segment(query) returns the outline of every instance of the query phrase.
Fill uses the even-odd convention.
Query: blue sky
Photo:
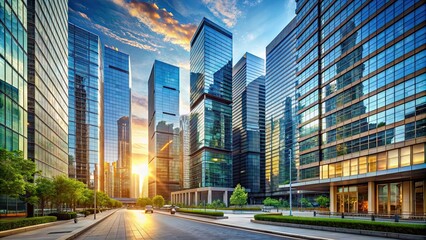
[[[181,114],[189,113],[189,42],[193,33],[204,16],[224,27],[233,33],[233,50],[234,64],[247,52],[265,58],[265,48],[271,41],[291,20],[295,15],[295,0],[171,0],[149,1],[127,0],[69,0],[69,21],[85,29],[98,34],[103,44],[116,47],[121,51],[128,53],[131,59],[132,83],[133,139],[133,150],[139,157],[141,161],[146,159],[147,149],[147,97],[148,79],[154,60],[157,59],[180,67],[181,95],[180,104]]]

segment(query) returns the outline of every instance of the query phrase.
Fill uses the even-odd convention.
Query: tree
[[[138,198],[137,201],[136,205],[140,207],[145,207],[147,205],[151,205],[153,204],[151,199],[148,197],[144,197],[142,198]]]
[[[328,205],[330,201],[328,197],[324,196],[320,196],[315,199],[315,200],[319,205],[319,206],[323,208],[327,207],[327,205]]]
[[[244,187],[243,187],[239,184],[237,184],[230,198],[230,202],[232,205],[236,205],[240,206],[241,209],[243,205],[247,204],[248,193],[246,192]]]
[[[211,201],[213,202],[209,205],[216,210],[218,209],[216,208],[221,208],[225,207],[225,205],[221,200],[217,199],[218,200]]]
[[[54,195],[54,185],[52,180],[47,178],[41,177],[36,179],[36,188],[35,195],[37,196],[38,200],[39,207],[41,208],[41,215],[44,216],[44,210],[47,204],[53,199]]]
[[[310,201],[305,198],[301,198],[300,201],[301,206],[304,207],[312,207],[312,204],[309,202]]]
[[[266,206],[273,206],[277,208],[280,204],[280,201],[279,200],[268,197],[263,201],[263,204]]]
[[[153,197],[152,202],[155,207],[161,207],[163,206],[165,201],[163,197],[161,195],[157,195]]]
[[[8,151],[4,149],[0,149],[0,193],[8,196],[17,198],[18,197],[30,197],[30,195],[24,196],[28,192],[33,192],[34,188],[34,176],[37,172],[34,162],[23,157],[23,153],[20,151]]]

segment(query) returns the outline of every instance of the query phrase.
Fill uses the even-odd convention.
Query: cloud
[[[229,27],[233,27],[236,23],[237,22],[237,18],[241,15],[241,11],[238,9],[236,0],[203,0],[203,1],[207,6],[207,7],[216,17],[221,18],[224,24]]]
[[[263,0],[244,0],[243,3],[245,5],[252,7],[257,5],[261,3],[262,3]]]
[[[146,118],[142,118],[138,116],[133,114],[132,117],[132,123],[137,125],[147,127],[148,125],[148,120]]]
[[[78,13],[79,15],[85,19],[91,21],[91,20],[85,13],[79,12]]]
[[[147,108],[148,106],[148,101],[147,96],[137,94],[133,94],[132,97],[132,103],[134,103],[138,105],[144,107],[142,108]]]
[[[176,20],[171,12],[169,12],[164,8],[160,9],[155,3],[139,2],[132,0],[128,2],[124,0],[113,0],[114,3],[124,8],[128,11],[131,16],[135,17],[144,24],[152,31],[163,36],[164,36],[164,41],[180,46],[189,52],[189,44],[193,34],[196,30],[197,26],[193,24],[183,24]]]

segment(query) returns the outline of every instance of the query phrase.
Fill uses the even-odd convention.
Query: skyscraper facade
[[[232,95],[233,99],[232,113],[233,159],[233,186],[239,183],[247,189],[250,189],[251,193],[259,193],[264,191],[265,170],[265,68],[264,60],[247,52],[233,68],[233,91]]]
[[[149,169],[148,196],[153,197],[156,195],[162,195],[166,200],[170,200],[170,193],[181,189],[181,169],[179,131],[179,68],[175,66],[156,60],[152,68],[148,84],[148,112],[149,120],[148,125],[149,147],[149,158],[148,165]]]
[[[191,181],[191,188],[204,187],[233,187],[232,176],[232,93],[232,33],[219,26],[208,19],[204,18],[198,27],[191,41],[190,60],[190,103],[191,115],[190,119],[191,143],[191,171],[190,175]]]
[[[100,101],[103,98],[100,94],[101,76],[101,44],[98,36],[79,27],[69,22],[68,29],[68,53],[69,67],[68,71],[69,85],[68,93],[69,99],[69,157],[71,163],[69,167],[69,177],[74,178],[84,183],[89,187],[94,189],[94,176],[95,164],[100,163],[99,155],[101,142],[100,135],[100,123],[102,120],[100,114]]]
[[[0,1],[0,149],[13,150],[21,150],[26,158],[27,156],[27,99],[28,95],[27,90],[27,23],[26,18],[27,10],[26,1],[21,0],[14,3],[6,1]],[[0,212],[8,214],[8,209],[14,212],[19,213],[25,212],[25,204],[17,199],[0,196]]]
[[[285,184],[290,182],[290,174],[293,181],[297,179],[296,163],[295,159],[298,152],[296,140],[297,134],[298,119],[296,115],[297,111],[297,98],[295,88],[297,81],[295,76],[296,72],[296,54],[295,50],[296,42],[296,21],[294,18],[273,40],[266,48],[266,116],[265,123],[266,121],[265,180],[265,191],[267,195],[283,196],[289,193],[281,191],[280,184]]]
[[[68,174],[68,61],[68,1],[64,0],[54,1],[45,1],[27,0],[28,42],[28,138],[28,157],[36,162],[36,169],[41,171],[41,174],[46,177],[50,177]],[[19,48],[15,47],[15,51]]]
[[[131,116],[131,82],[130,59],[128,54],[118,51],[118,49],[113,47],[105,46],[103,53],[104,84],[103,85],[103,114],[104,118],[103,123],[104,128],[103,132],[104,136],[104,160],[109,163],[115,163],[115,170],[120,167],[124,161],[127,166],[131,166],[131,135],[131,121],[125,126],[124,131],[128,131],[128,135],[120,135],[119,126],[124,126],[119,124],[119,120],[125,118],[129,119]],[[119,179],[120,174],[114,170],[114,180]],[[127,182],[131,183],[131,169],[130,174],[126,176]],[[118,191],[114,189],[112,194],[123,192],[131,192],[122,190]],[[120,183],[114,182],[114,186],[121,186]],[[123,149],[123,146],[127,146],[129,149]],[[120,197],[130,197],[125,194]],[[122,143],[127,140],[127,144]],[[126,186],[129,190],[131,186]],[[120,136],[125,138],[120,138]]]
[[[180,148],[181,170],[181,176],[182,182],[181,184],[183,189],[189,189],[190,187],[190,120],[189,115],[182,115],[180,118]]]
[[[422,1],[408,1],[298,1],[296,10],[297,16],[296,44],[297,54],[297,94],[299,105],[303,102],[303,107],[297,111],[300,122],[298,126],[300,155],[299,159],[300,169],[296,186],[300,189],[309,188],[330,190],[330,212],[346,212],[411,215],[422,215],[426,214],[425,189],[425,177],[426,173],[425,154],[426,64],[426,14],[426,4]]]
[[[119,178],[115,180],[118,184],[118,188],[114,189],[114,196],[120,198],[129,198],[130,196],[131,187],[132,181],[131,183],[132,168],[131,164],[130,127],[130,121],[129,117],[125,116],[120,118],[117,122],[118,136],[118,154],[117,169],[116,169],[118,177]]]

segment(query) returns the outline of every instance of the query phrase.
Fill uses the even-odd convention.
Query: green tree
[[[96,199],[97,207],[102,208],[108,205],[109,199],[110,199],[107,195],[106,193],[99,191],[97,191],[96,194]]]
[[[44,210],[49,202],[53,199],[54,195],[54,185],[52,180],[47,178],[41,177],[36,179],[36,191],[35,195],[37,196],[38,200],[39,207],[41,208],[41,215],[44,216]]]
[[[268,197],[263,201],[263,204],[266,206],[272,206],[277,208],[280,205],[280,201],[279,200]]]
[[[153,204],[151,199],[148,197],[144,197],[142,198],[138,198],[137,201],[136,205],[140,207],[145,207],[147,205],[151,205]]]
[[[213,202],[209,205],[216,210],[218,209],[216,208],[224,208],[225,206],[225,205],[221,200],[217,199],[218,200],[211,201]]]
[[[27,194],[29,192],[33,193],[35,188],[33,182],[35,173],[37,173],[34,162],[23,157],[23,153],[20,151],[8,151],[4,149],[0,149],[0,193],[12,197],[21,197],[27,200],[32,196]]]
[[[304,207],[312,207],[312,204],[309,202],[310,201],[305,198],[301,198],[300,201],[301,206]]]
[[[330,201],[328,197],[324,196],[319,196],[314,200],[319,204],[320,208],[321,207],[323,208],[328,206],[326,205],[328,205]]]
[[[231,205],[236,205],[240,206],[241,209],[242,207],[242,206],[247,204],[248,193],[246,192],[244,187],[243,187],[239,184],[237,184],[230,198],[230,201]]]
[[[155,207],[161,207],[163,206],[165,201],[163,197],[161,195],[157,195],[153,197],[152,202]]]

